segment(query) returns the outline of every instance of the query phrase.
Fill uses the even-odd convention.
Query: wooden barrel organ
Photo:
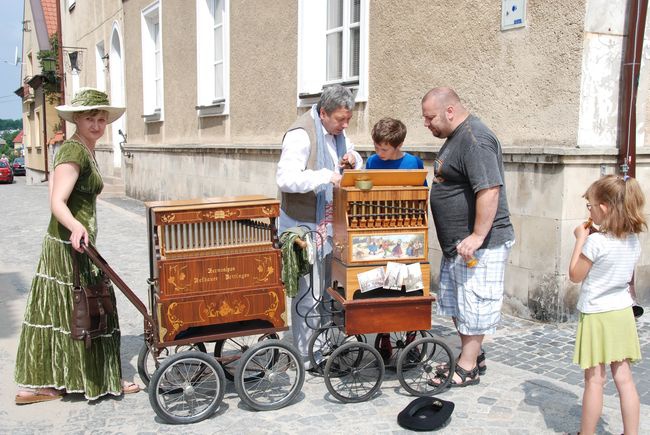
[[[344,324],[347,334],[426,329],[430,328],[432,297],[429,296],[430,270],[428,259],[428,188],[424,185],[427,170],[351,170],[344,173],[340,186],[334,192],[334,240],[332,276],[335,286],[328,290],[344,309],[342,316],[336,323]],[[410,265],[421,272],[421,281],[416,291],[406,291],[406,286],[396,289],[376,288],[362,291],[358,275],[385,266],[390,262]]]
[[[261,196],[242,196],[176,201],[146,202],[149,240],[151,284],[149,302],[154,321],[154,340],[161,345],[191,342],[194,337],[201,337],[201,342],[241,335],[243,330],[248,334],[259,334],[288,329],[285,308],[285,294],[281,279],[281,265],[276,224],[276,219],[279,215],[279,201]]]

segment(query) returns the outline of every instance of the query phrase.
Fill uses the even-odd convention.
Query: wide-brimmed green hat
[[[81,88],[72,99],[69,105],[61,105],[56,107],[57,112],[62,119],[70,122],[74,122],[74,114],[80,112],[95,110],[102,110],[108,113],[107,123],[111,123],[118,119],[125,111],[126,107],[113,106],[109,104],[108,94],[93,88]]]

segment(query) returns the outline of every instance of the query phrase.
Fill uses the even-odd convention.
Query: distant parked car
[[[26,172],[24,164],[24,158],[22,157],[16,157],[12,163],[11,162],[11,166],[13,170],[14,175],[26,175]]]
[[[0,182],[11,183],[13,183],[14,179],[14,176],[12,170],[9,165],[9,164],[2,160],[0,160]]]

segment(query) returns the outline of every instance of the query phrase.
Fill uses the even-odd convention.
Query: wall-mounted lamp
[[[129,158],[133,156],[133,154],[125,149],[123,145],[127,143],[127,134],[125,133],[120,129],[119,128],[118,133],[122,138],[123,140],[119,142],[120,149],[125,158]]]
[[[31,27],[30,25],[31,21],[29,20],[24,20],[26,21],[22,21],[23,31],[24,32],[31,32]]]
[[[109,55],[108,53],[101,57],[101,58],[103,61],[105,69],[108,70],[109,68]]]
[[[57,62],[57,60],[53,58],[43,58],[42,61],[42,67],[44,72],[48,73],[52,73],[56,72]]]

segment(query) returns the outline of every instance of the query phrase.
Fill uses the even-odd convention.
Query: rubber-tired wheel
[[[422,338],[429,337],[430,333],[424,329],[419,331],[402,331],[386,333],[380,333],[376,335],[374,346],[379,352],[382,357],[384,362],[387,367],[396,367],[398,361],[405,347],[417,339]]]
[[[385,368],[381,355],[374,347],[366,343],[356,342],[350,342],[344,344],[333,352],[325,365],[324,378],[328,391],[336,398],[342,402],[347,403],[363,402],[372,397],[379,389],[383,380]]]
[[[160,351],[158,358],[154,358],[147,343],[145,341],[139,352],[137,363],[137,369],[141,379],[145,385],[148,385],[153,374],[163,360],[171,354],[187,351],[195,350],[206,353],[206,349],[205,344],[201,343],[164,348]]]
[[[264,340],[273,339],[280,339],[277,333],[271,333],[270,334],[235,337],[224,340],[218,340],[215,344],[214,354],[224,370],[224,374],[229,381],[234,381],[237,367],[242,355],[253,345]]]
[[[454,372],[455,366],[455,361],[450,349],[444,342],[432,337],[426,337],[413,342],[404,349],[397,363],[397,376],[402,387],[410,393],[417,396],[432,396],[446,389],[451,379],[449,374]],[[441,370],[448,367],[452,370]]]
[[[321,328],[314,332],[310,338],[308,346],[308,355],[311,366],[321,374],[323,374],[323,367],[318,365],[320,361],[327,360],[335,350],[345,343],[350,342],[365,342],[365,337],[361,335],[347,336],[340,328],[333,326]]]
[[[222,369],[213,356],[194,351],[195,352],[182,352],[171,356],[162,361],[159,367],[154,373],[148,389],[150,404],[159,417],[169,423],[178,424],[185,424],[198,422],[212,415],[222,402],[225,391],[225,377]]]
[[[300,392],[304,382],[305,372],[300,355],[293,345],[279,340],[265,340],[254,345],[243,354],[236,371],[235,378],[235,388],[241,400],[250,408],[261,411],[279,409],[291,403]]]

